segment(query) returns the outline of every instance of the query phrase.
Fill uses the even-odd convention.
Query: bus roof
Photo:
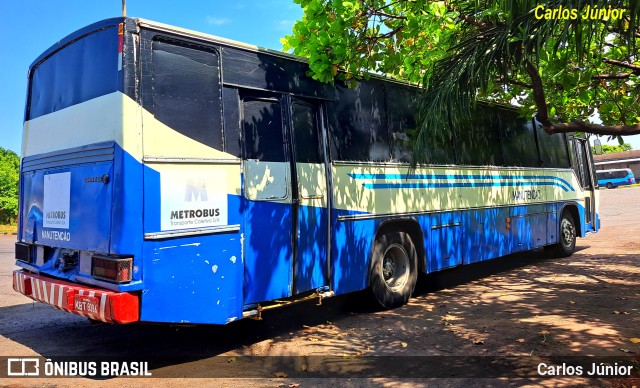
[[[89,25],[73,32],[61,39],[46,50],[33,61],[29,67],[29,74],[32,70],[32,69],[60,48],[76,40],[77,40],[90,33],[101,29],[116,25],[125,20],[124,16],[115,18],[105,19]]]
[[[58,50],[68,44],[83,37],[91,32],[116,25],[126,20],[132,20],[136,25],[151,29],[168,32],[183,36],[197,39],[232,47],[239,48],[249,51],[262,53],[304,63],[308,63],[307,59],[303,57],[276,50],[261,47],[205,33],[179,27],[149,20],[141,18],[123,17],[116,17],[98,21],[73,32],[61,39],[50,47],[35,59],[29,67],[29,76],[34,67]],[[368,73],[372,78],[411,87],[420,87],[417,84],[376,73]],[[499,106],[506,109],[517,110],[518,108],[512,105],[493,101],[478,101],[481,103],[490,106]]]

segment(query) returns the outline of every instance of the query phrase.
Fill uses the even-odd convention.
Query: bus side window
[[[283,136],[280,104],[276,101],[264,100],[243,100],[243,127],[245,150],[245,158],[263,161],[282,162],[286,161],[284,149],[284,140]]]
[[[153,52],[152,66],[153,100],[153,113],[156,118],[174,130],[198,142],[218,150],[223,150],[222,141],[222,122],[219,62],[217,53],[211,48],[198,46],[184,42],[158,40],[154,40],[152,48]]]
[[[386,102],[388,114],[388,124],[391,132],[392,160],[396,162],[403,162],[408,163],[412,161],[413,148],[412,149],[416,131],[416,120],[415,116],[416,106],[416,96],[414,91],[408,88],[393,84],[387,85]]]
[[[505,114],[500,116],[500,119],[503,132],[503,144],[504,166],[532,167],[540,167],[540,159],[535,144],[535,133],[530,121],[526,121],[521,118],[514,112],[505,112]]]
[[[549,134],[545,132],[541,125],[538,125],[535,129],[540,151],[540,156],[543,167],[551,167],[570,168],[570,163],[569,156],[567,153],[565,135],[561,133]]]
[[[320,132],[317,123],[317,116],[314,107],[309,105],[295,103],[293,106],[292,112],[293,126],[295,136],[296,162],[303,163],[322,163],[322,150],[319,139]]]
[[[385,162],[391,159],[390,133],[387,123],[387,111],[385,107],[385,90],[384,85],[372,82],[359,82],[355,88],[340,85],[336,85],[336,103],[332,105],[329,114],[335,114],[335,119],[330,121],[332,135],[335,142],[334,147],[338,157],[343,160],[373,162]]]
[[[501,146],[501,140],[499,130],[499,122],[491,110],[478,104],[469,127],[464,128],[454,127],[457,152],[456,151],[457,162],[463,165],[504,165],[503,152]]]

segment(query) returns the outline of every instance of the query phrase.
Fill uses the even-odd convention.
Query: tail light
[[[118,283],[130,282],[132,278],[132,268],[133,258],[116,258],[104,256],[93,256],[91,264],[91,275],[95,278]]]

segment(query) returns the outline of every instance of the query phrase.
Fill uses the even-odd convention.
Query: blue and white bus
[[[301,58],[141,19],[117,18],[94,23],[60,40],[31,64],[23,137],[20,192],[20,218],[13,286],[17,291],[37,301],[93,320],[120,324],[142,322],[224,324],[246,317],[260,318],[262,310],[310,298],[324,298],[370,288],[382,307],[393,308],[407,303],[419,275],[547,246],[563,257],[573,254],[577,238],[599,229],[598,196],[590,147],[581,139],[563,134],[549,135],[508,107],[478,106],[473,126],[429,133],[428,164],[411,167],[411,140],[416,124],[413,107],[417,93],[413,86],[375,76],[352,87],[319,83],[306,76],[307,63]]]
[[[615,188],[619,186],[635,184],[635,179],[632,171],[628,168],[625,169],[620,169],[598,170],[596,172],[597,181],[599,186],[608,188],[609,189]]]

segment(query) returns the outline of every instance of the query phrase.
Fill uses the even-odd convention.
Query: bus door
[[[597,178],[595,173],[595,169],[588,141],[584,139],[575,138],[576,168],[578,177],[581,185],[584,190],[589,192],[588,197],[585,197],[585,223],[587,227],[591,226],[591,230],[596,231],[596,219],[595,215],[597,210],[596,207],[596,188]]]
[[[308,143],[313,142],[313,135],[317,136],[316,144],[321,144],[318,128],[319,108],[315,105],[297,101],[294,105],[288,96],[251,92],[241,97],[242,125],[242,137],[244,145],[243,180],[245,227],[243,247],[245,268],[243,289],[244,305],[293,296],[298,293],[321,287],[326,283],[322,264],[325,257],[327,215],[326,211],[326,179],[324,164],[317,168],[313,155],[306,159]],[[324,209],[317,210],[309,204],[321,203],[324,199]],[[301,162],[297,163],[297,148]],[[296,148],[296,141],[301,145]]]
[[[296,98],[292,98],[290,103],[292,151],[294,162],[292,168],[295,172],[293,182],[294,234],[294,277],[293,286],[295,294],[323,287],[328,284],[327,267],[327,243],[328,211],[326,157],[323,130],[323,116],[321,103]]]

